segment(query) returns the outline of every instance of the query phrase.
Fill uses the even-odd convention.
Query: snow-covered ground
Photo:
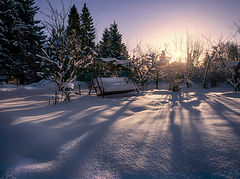
[[[117,95],[104,98],[87,95],[87,89],[82,96],[74,96],[74,100],[55,105],[48,105],[49,100],[54,92],[54,85],[49,82],[43,82],[26,86],[0,85],[0,178],[50,178],[64,179],[83,178],[208,178],[212,177],[221,178],[240,178],[240,94],[233,92],[231,88],[217,88],[206,90],[194,87],[190,89],[185,88],[180,92],[176,93],[165,90],[151,90],[135,94]]]

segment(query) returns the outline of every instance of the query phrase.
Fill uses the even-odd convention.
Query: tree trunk
[[[207,89],[208,88],[207,81],[207,75],[210,64],[210,60],[209,60],[204,73],[203,87],[203,88]]]
[[[207,81],[207,74],[211,63],[213,58],[214,58],[215,54],[215,51],[209,59],[207,65],[205,69],[204,75],[203,88],[207,89],[208,88]]]

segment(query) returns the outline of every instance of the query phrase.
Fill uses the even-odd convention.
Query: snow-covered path
[[[232,92],[228,89],[201,90],[193,89],[183,89],[183,93],[175,93],[164,90],[147,91],[138,95],[130,95],[118,97],[99,98],[99,97],[83,95],[70,102],[49,106],[47,102],[50,97],[50,92],[40,89],[20,89],[0,91],[0,177],[5,178],[137,178],[198,178],[211,177],[240,178],[240,94]]]

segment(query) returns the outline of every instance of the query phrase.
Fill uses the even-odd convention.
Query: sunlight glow
[[[175,60],[183,59],[184,57],[184,53],[180,51],[176,51],[173,55],[175,58]]]

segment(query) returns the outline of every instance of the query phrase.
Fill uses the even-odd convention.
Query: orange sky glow
[[[80,13],[83,3],[87,3],[88,6],[93,17],[96,30],[96,41],[101,40],[103,30],[115,21],[116,21],[119,26],[119,31],[123,36],[123,40],[130,52],[135,48],[137,44],[141,43],[145,48],[150,47],[157,49],[162,49],[167,45],[169,50],[175,60],[184,53],[184,46],[175,43],[181,39],[185,39],[187,33],[201,40],[205,40],[204,36],[210,37],[213,39],[219,37],[221,34],[227,36],[235,32],[234,22],[240,24],[240,16],[239,12],[240,0],[130,0],[100,0],[102,1],[94,0],[73,0],[72,3],[75,4]],[[40,0],[36,0],[36,5],[40,6],[40,11],[47,12],[48,4],[44,1]],[[58,0],[50,0],[55,8],[60,8],[61,4]],[[63,0],[65,7],[71,6],[68,0]],[[41,14],[37,14],[37,19],[45,20]]]

